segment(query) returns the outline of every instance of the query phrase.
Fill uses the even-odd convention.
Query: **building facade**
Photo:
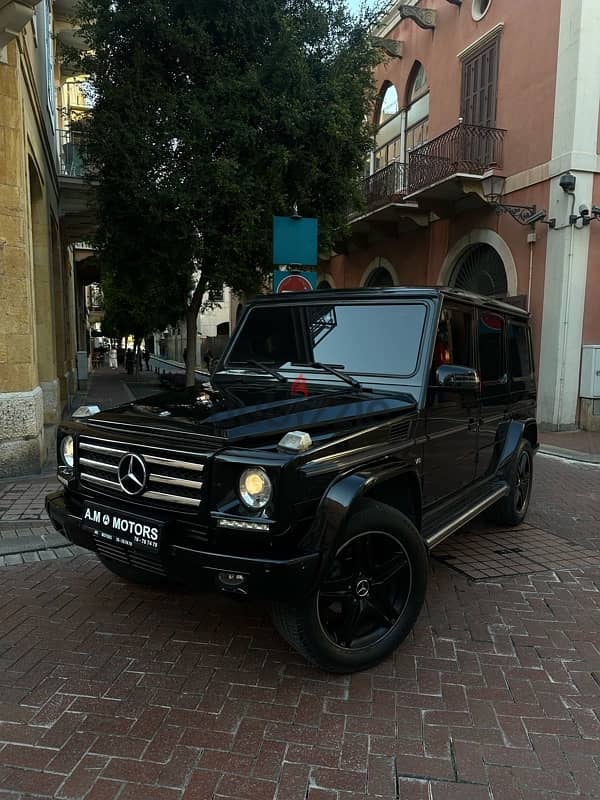
[[[89,189],[72,163],[77,157],[70,136],[70,117],[64,101],[77,79],[61,61],[61,47],[78,42],[70,19],[76,6],[72,0],[0,0],[0,477],[38,472],[54,446],[54,429],[77,387],[76,352],[85,349],[85,335],[78,330],[77,308],[82,302],[85,277],[77,265],[75,243],[90,234],[93,217],[88,207]]]
[[[220,292],[206,293],[203,298],[203,303],[197,320],[196,364],[202,367],[205,354],[209,350],[213,357],[218,357],[226,345],[234,327],[241,314],[243,304],[239,297],[228,286],[223,286]],[[154,334],[154,347],[155,353],[169,360],[184,361],[183,354],[187,340],[186,324],[182,319],[178,326],[171,327],[160,334]]]
[[[512,299],[531,310],[538,370],[539,422],[542,429],[600,428],[600,399],[580,396],[580,372],[583,346],[600,345],[600,316],[594,311],[600,299],[600,223],[591,211],[600,204],[600,174],[598,120],[600,96],[600,4],[595,0],[527,0],[408,0],[389,4],[374,32],[387,57],[375,74],[378,96],[373,119],[376,129],[374,147],[362,181],[365,209],[351,216],[351,237],[345,249],[321,265],[320,284],[337,288],[370,285],[443,284]]]

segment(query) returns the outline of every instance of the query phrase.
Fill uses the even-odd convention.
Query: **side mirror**
[[[480,381],[477,371],[473,368],[450,364],[439,366],[436,370],[436,384],[441,387],[454,388],[475,389],[479,387]]]

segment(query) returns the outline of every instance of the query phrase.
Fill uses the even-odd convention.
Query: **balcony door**
[[[465,124],[494,128],[496,123],[498,60],[499,38],[496,39],[463,62],[462,77],[461,106],[461,116]]]
[[[498,59],[499,38],[496,39],[463,62],[461,101],[461,116],[464,123],[469,126],[481,126],[488,129],[496,127]],[[463,146],[465,151],[461,155],[466,168],[476,172],[483,166],[487,167],[495,162],[494,139],[488,132],[471,128],[467,128],[463,137]]]

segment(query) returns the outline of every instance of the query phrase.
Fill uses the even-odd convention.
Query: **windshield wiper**
[[[361,383],[351,376],[345,373],[340,371],[331,365],[320,362],[309,362],[305,364],[293,364],[293,366],[307,366],[312,368],[321,369],[339,378],[353,387],[353,388],[362,390],[363,388]]]
[[[250,365],[258,368],[265,373],[271,375],[281,382],[287,383],[287,379],[282,375],[274,369],[261,362],[252,359],[243,362],[239,362],[241,366]]]

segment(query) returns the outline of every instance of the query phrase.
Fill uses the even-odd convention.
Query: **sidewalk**
[[[592,432],[580,430],[569,432],[545,433],[539,434],[540,448],[539,452],[545,454],[582,462],[600,464],[600,432]]]
[[[68,557],[87,552],[72,545],[53,529],[44,510],[44,502],[46,494],[60,488],[53,471],[49,473],[0,481],[0,567]],[[91,374],[87,393],[82,393],[78,396],[76,405],[97,405],[103,410],[161,391],[158,374],[153,371],[144,371],[130,376],[122,369],[99,368]],[[64,418],[69,419],[71,411]],[[173,364],[171,370],[178,366]]]

